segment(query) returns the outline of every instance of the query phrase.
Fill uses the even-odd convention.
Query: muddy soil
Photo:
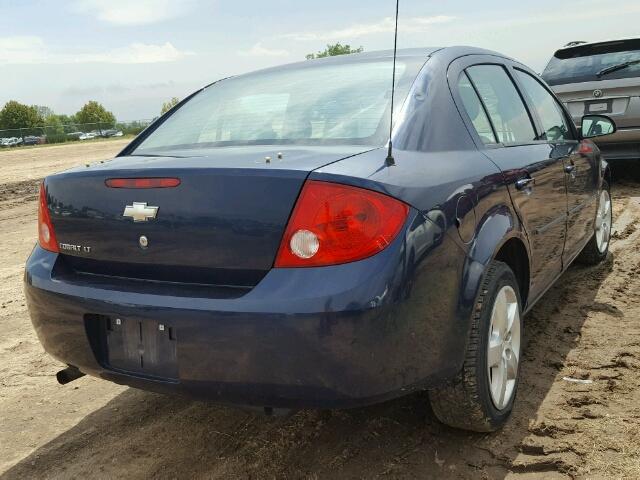
[[[344,411],[301,411],[287,417],[273,418],[221,406],[135,390],[86,377],[66,386],[57,385],[54,374],[62,366],[44,353],[31,327],[22,291],[23,264],[35,241],[37,183],[43,175],[66,166],[111,157],[124,145],[104,144],[32,149],[27,156],[21,151],[0,152],[0,229],[3,241],[0,245],[0,387],[0,475],[2,479],[49,478],[433,478],[640,478],[640,197],[640,183],[620,170],[612,190],[615,204],[615,232],[608,261],[597,267],[572,266],[526,318],[528,345],[524,357],[521,386],[514,415],[504,430],[493,434],[470,434],[443,427],[434,417],[423,394],[371,407]],[[565,381],[564,377],[593,381],[587,384]]]

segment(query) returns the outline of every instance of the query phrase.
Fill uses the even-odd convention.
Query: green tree
[[[33,105],[33,106],[38,112],[43,119],[45,119],[50,116],[54,115],[54,112],[50,107],[46,106],[37,105]]]
[[[67,139],[66,133],[64,129],[62,119],[61,120],[62,115],[51,114],[44,119],[45,126],[43,132],[46,137],[47,143],[64,143]]]
[[[116,120],[114,114],[108,111],[99,103],[95,101],[88,101],[75,115],[75,121],[79,124],[101,124],[95,128],[107,128],[114,125]]]
[[[163,115],[180,102],[180,99],[176,97],[172,97],[168,102],[164,102],[162,106],[161,113],[161,115]]]
[[[43,125],[43,118],[38,112],[36,108],[32,106],[28,106],[12,100],[6,103],[0,112],[0,129],[30,129]]]
[[[306,59],[311,59],[327,57],[332,56],[342,55],[362,52],[364,50],[362,46],[357,48],[353,48],[349,45],[343,45],[339,42],[334,44],[328,44],[325,50],[315,53],[311,53],[306,55]]]

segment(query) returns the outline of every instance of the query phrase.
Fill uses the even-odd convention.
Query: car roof
[[[640,41],[640,35],[635,37],[626,37],[601,41],[588,42],[584,41],[569,42],[568,44],[558,49],[555,53],[561,52],[565,52],[571,50],[579,50],[585,48],[587,49],[591,47],[605,45],[609,44],[624,43],[629,42]]]
[[[397,49],[397,58],[408,58],[423,59],[435,55],[445,55],[454,57],[473,54],[486,54],[506,57],[500,53],[480,48],[468,46],[452,46],[448,47],[433,47],[411,48]],[[365,52],[346,55],[341,55],[297,62],[289,65],[295,65],[306,64],[310,62],[343,63],[349,63],[353,61],[366,60],[388,59],[393,57],[393,49]]]
[[[258,73],[263,73],[274,71],[303,68],[319,64],[336,65],[379,60],[389,60],[393,58],[393,49],[385,50],[365,52],[312,59],[270,67],[242,74],[234,77],[240,77],[249,76]],[[397,59],[416,60],[422,60],[426,61],[427,58],[435,56],[441,57],[443,61],[448,63],[459,57],[467,55],[489,55],[496,56],[511,60],[512,59],[502,54],[492,51],[480,48],[467,46],[453,46],[449,47],[430,47],[397,49]]]

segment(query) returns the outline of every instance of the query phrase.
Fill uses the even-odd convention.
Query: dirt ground
[[[615,206],[615,233],[608,262],[592,269],[573,265],[525,319],[529,342],[524,357],[521,386],[514,415],[504,430],[493,434],[470,434],[446,428],[436,421],[423,394],[372,407],[333,412],[301,411],[287,417],[272,418],[244,411],[126,388],[88,377],[64,386],[57,385],[54,375],[61,366],[44,353],[32,329],[22,291],[23,264],[35,241],[37,179],[64,167],[110,157],[125,145],[115,141],[92,144],[0,151],[0,259],[0,428],[0,475],[2,479],[49,478],[439,478],[640,478],[640,228],[640,183],[629,179],[626,171],[617,171],[613,191]],[[563,377],[592,380],[589,384],[568,382]]]

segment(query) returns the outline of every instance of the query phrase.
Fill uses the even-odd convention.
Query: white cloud
[[[108,23],[125,26],[149,24],[156,23],[180,16],[190,11],[195,4],[195,0],[76,0],[73,6],[78,13],[93,14],[99,19]]]
[[[371,23],[361,24],[357,24],[341,29],[326,31],[293,33],[282,35],[283,38],[299,41],[339,41],[348,42],[349,40],[369,35],[381,33],[390,33],[394,31],[395,25],[395,20],[391,17],[386,17],[380,21]],[[456,19],[456,17],[444,15],[426,17],[416,17],[406,20],[401,20],[399,24],[399,31],[404,32],[423,32],[428,30],[431,25],[448,23]]]
[[[14,36],[10,37],[0,37],[0,64],[23,63],[38,63],[38,60],[46,56],[46,48],[42,39],[36,36]]]
[[[282,49],[270,49],[263,46],[261,42],[257,42],[251,49],[244,51],[239,51],[238,54],[245,56],[257,56],[282,57],[289,56],[289,51]]]
[[[128,46],[101,53],[91,53],[79,54],[74,57],[75,61],[80,63],[93,62],[103,63],[130,64],[156,63],[177,61],[193,53],[181,51],[168,42],[163,45],[156,45],[150,44],[134,43]]]
[[[133,43],[128,46],[97,52],[59,53],[47,47],[45,43],[41,38],[34,36],[0,37],[0,65],[7,64],[55,64],[88,63],[135,64],[170,62],[179,60],[193,53],[180,50],[168,42],[161,45]]]

